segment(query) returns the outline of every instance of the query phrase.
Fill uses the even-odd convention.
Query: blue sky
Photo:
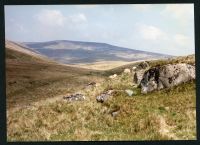
[[[193,4],[136,4],[134,5],[59,5],[53,5],[21,6],[5,6],[5,25],[6,39],[21,42],[36,42],[56,40],[73,40],[80,41],[101,42],[124,47],[152,52],[156,52],[173,55],[186,55],[194,53],[194,8]]]

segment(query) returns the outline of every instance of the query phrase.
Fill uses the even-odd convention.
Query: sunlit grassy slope
[[[41,58],[15,51],[12,49],[6,48],[6,76],[7,82],[6,86],[7,100],[7,137],[8,141],[35,141],[48,140],[52,141],[59,140],[146,140],[194,139],[196,139],[196,104],[195,81],[186,83],[168,90],[167,89],[151,93],[144,95],[140,93],[140,88],[134,88],[132,84],[132,74],[128,74],[122,73],[125,68],[131,68],[138,63],[134,63],[104,71],[97,71],[66,66]],[[150,61],[152,66],[170,63],[176,63],[181,62],[194,63],[194,56],[182,57],[177,59]],[[117,90],[106,103],[96,103],[96,96],[109,89]],[[68,102],[62,99],[67,94],[80,92],[86,96],[86,100],[82,101]],[[92,81],[97,82],[97,86],[85,89],[85,84]],[[135,95],[130,97],[123,90],[128,89],[133,90]],[[116,79],[108,79],[108,76],[116,73],[119,75]],[[117,117],[112,117],[111,112],[118,110]]]
[[[6,87],[7,103],[7,107],[10,108],[17,106],[26,105],[34,101],[40,100],[44,98],[56,97],[56,95],[69,93],[75,90],[79,89],[80,86],[86,84],[92,80],[100,80],[95,76],[99,72],[86,69],[80,69],[75,67],[65,66],[49,60],[45,58],[40,58],[17,51],[14,50],[7,47],[6,52]]]
[[[196,139],[196,129],[195,82],[191,82],[181,85],[170,90],[164,90],[144,95],[140,94],[140,89],[131,87],[130,83],[131,75],[122,74],[118,79],[105,81],[98,87],[80,91],[87,96],[85,101],[67,102],[60,98],[54,101],[41,101],[43,102],[33,104],[26,108],[23,108],[8,112],[8,118],[7,122],[8,130],[8,141],[20,140],[22,141],[41,140],[159,140],[182,139]],[[101,104],[96,102],[95,96],[105,90],[110,89],[111,88],[118,90],[107,102]],[[135,93],[135,95],[131,97],[122,91],[122,89],[132,89]],[[115,117],[111,117],[111,113],[116,110],[119,110],[119,114]]]

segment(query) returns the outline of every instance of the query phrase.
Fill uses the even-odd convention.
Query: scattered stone
[[[128,89],[126,89],[125,92],[130,96],[132,96],[134,92],[132,90]]]
[[[165,107],[165,110],[169,111],[170,108],[169,107]]]
[[[85,100],[86,97],[82,94],[76,93],[78,94],[73,94],[69,96],[64,96],[63,99],[65,99],[69,101],[81,101]]]
[[[162,66],[157,66],[152,68],[145,72],[142,80],[141,81],[141,92],[144,93],[150,92],[155,90],[159,90],[164,88],[168,88],[179,85],[179,84],[187,82],[195,79],[195,67],[192,65],[191,65],[184,63],[180,63],[178,64],[170,64]]]
[[[126,68],[125,70],[124,68],[124,73],[131,73],[130,69]]]
[[[112,118],[113,117],[116,117],[119,113],[119,111],[115,111],[111,113]]]
[[[100,95],[96,97],[97,102],[101,102],[102,103],[106,101],[110,95],[106,94],[107,93],[104,93],[100,94]]]
[[[112,117],[117,117],[115,116],[119,115],[121,108],[120,110],[120,106],[116,106],[115,109],[114,109],[111,111],[110,112]]]
[[[135,65],[133,68],[132,66],[132,71],[135,71],[137,67]]]
[[[111,95],[116,91],[112,89],[108,90],[107,89],[107,94],[110,95]]]
[[[96,82],[92,82],[88,83],[88,84],[84,86],[84,89],[90,89],[96,87]]]
[[[117,77],[117,74],[115,74],[108,77],[111,79],[113,79]]]
[[[111,96],[114,91],[115,90],[109,90],[105,92],[104,92],[96,97],[97,102],[101,102],[102,103],[106,101],[106,99],[107,101],[110,96]]]

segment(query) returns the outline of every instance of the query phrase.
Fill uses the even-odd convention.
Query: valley
[[[38,47],[46,48],[46,43],[42,44],[28,43],[21,44],[7,41],[6,46],[6,83],[7,117],[7,133],[8,141],[71,141],[85,140],[89,141],[106,140],[196,140],[196,90],[195,79],[174,87],[154,91],[146,94],[141,93],[141,88],[136,86],[133,80],[134,73],[133,68],[139,66],[143,62],[144,57],[140,57],[137,61],[129,59],[127,60],[119,59],[109,60],[114,56],[109,54],[110,56],[100,61],[94,61],[93,57],[90,61],[83,58],[76,58],[69,60],[62,61],[63,56],[58,59],[57,57],[45,55],[47,50],[41,51]],[[145,60],[151,68],[160,66],[184,63],[188,64],[195,65],[195,58],[193,54],[188,56],[172,57],[166,58],[166,56],[154,57]],[[62,98],[77,93],[85,95],[85,99],[81,101],[69,101]],[[110,96],[106,102],[99,103],[96,98],[103,93],[111,90],[115,91]],[[72,45],[74,49],[79,47],[73,43],[68,41],[61,41],[60,48],[65,48],[63,42]],[[55,41],[47,47],[55,50]],[[126,90],[133,91],[133,95],[126,94]],[[109,76],[116,74],[115,79]],[[54,54],[54,51],[47,53]],[[84,44],[79,42],[79,46]],[[88,44],[85,44],[89,50]],[[75,60],[76,63],[70,63]],[[125,69],[130,70],[126,72]]]

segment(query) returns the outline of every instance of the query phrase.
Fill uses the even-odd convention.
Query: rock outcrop
[[[149,63],[146,61],[142,62],[141,63],[137,65],[136,70],[140,70],[145,69],[149,67]]]
[[[146,70],[150,68],[148,67],[150,67],[148,63],[144,61],[145,62],[143,62],[139,64],[135,67],[134,68],[134,72],[135,70],[133,77],[133,82],[138,85],[139,85],[141,81]]]
[[[133,82],[137,85],[139,85],[143,77],[143,75],[146,70],[140,70],[136,72],[135,73],[133,78]]]
[[[181,63],[177,64],[169,64],[167,65],[154,67],[146,71],[144,74],[140,84],[142,89],[141,92],[144,93],[150,92],[155,90],[159,90],[164,88],[168,88],[179,85],[179,84],[190,81],[194,79],[195,79],[195,66],[184,63]]]

